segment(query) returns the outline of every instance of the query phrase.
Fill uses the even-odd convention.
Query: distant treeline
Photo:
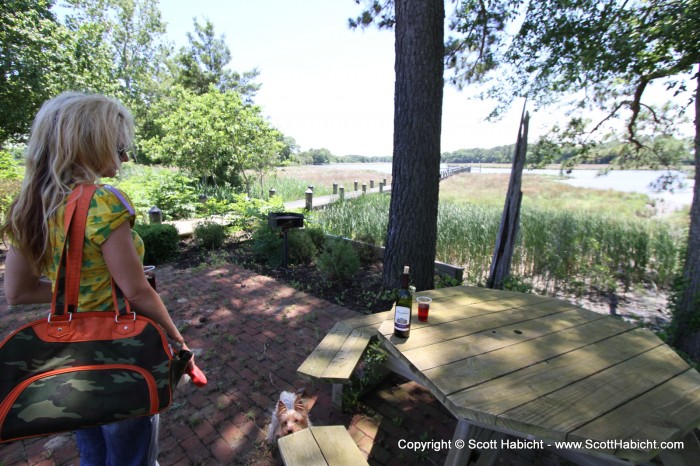
[[[576,163],[584,163],[607,164],[631,149],[629,144],[621,142],[608,142],[588,149],[585,155],[579,150],[574,148],[553,150],[553,146],[547,146],[532,144],[528,145],[528,161],[532,163],[539,161],[545,161],[549,163],[563,163],[571,159],[576,159]],[[512,163],[515,144],[486,148],[460,149],[456,151],[441,153],[441,163],[463,164],[470,163]],[[664,161],[669,165],[678,164],[693,164],[692,142],[690,138],[682,140],[671,137],[662,136],[644,142],[645,146],[653,149],[657,155],[653,158]],[[304,164],[355,163],[392,163],[392,156],[364,156],[356,155],[336,156],[326,149],[312,149],[295,155],[297,163]]]
[[[488,149],[478,148],[466,149],[462,149],[452,152],[445,152],[441,154],[441,163],[510,163],[513,159],[515,144],[499,146]]]

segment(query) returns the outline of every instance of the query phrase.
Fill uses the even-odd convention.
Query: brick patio
[[[196,349],[198,365],[205,371],[209,382],[203,389],[189,383],[178,388],[172,407],[160,417],[160,466],[223,465],[281,465],[279,454],[265,441],[272,408],[283,390],[294,391],[300,387],[306,387],[306,403],[315,426],[344,424],[371,465],[443,464],[448,450],[417,453],[399,449],[399,440],[413,441],[450,440],[457,422],[428,391],[417,384],[392,376],[364,398],[362,412],[344,414],[331,407],[331,385],[312,385],[297,378],[296,369],[337,321],[357,315],[354,311],[298,291],[269,277],[258,275],[232,264],[183,270],[165,266],[157,268],[158,290],[190,347]],[[79,465],[80,461],[72,433],[0,445],[0,466],[51,465]],[[46,315],[46,306],[23,306],[9,310],[0,285],[0,335],[5,335],[20,324]],[[558,459],[534,457],[526,453],[501,455],[498,465],[559,464]],[[0,267],[0,274],[4,274],[4,262]]]
[[[265,440],[271,410],[281,391],[306,387],[306,400],[312,421],[317,425],[341,424],[346,427],[372,465],[443,463],[447,452],[434,452],[429,455],[417,455],[398,449],[398,440],[432,440],[449,439],[457,421],[427,392],[418,385],[390,377],[376,391],[362,399],[368,408],[354,415],[341,413],[331,407],[330,385],[313,386],[297,378],[296,369],[335,323],[358,314],[353,311],[298,291],[273,279],[228,264],[220,266],[183,270],[167,266],[157,268],[158,290],[190,347],[198,350],[197,362],[208,376],[209,384],[200,390],[190,383],[179,388],[173,406],[161,416],[160,448],[159,461],[160,465],[280,464],[279,455]],[[80,461],[72,433],[0,445],[0,466],[39,465],[78,465]],[[22,322],[45,316],[46,306],[18,307],[9,311],[4,295],[0,294],[0,334],[5,335]]]

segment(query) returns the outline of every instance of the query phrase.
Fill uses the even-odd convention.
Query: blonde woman
[[[134,125],[130,112],[119,102],[104,96],[70,92],[62,94],[46,102],[39,111],[32,126],[26,157],[26,173],[19,196],[12,204],[0,231],[10,244],[6,260],[4,287],[8,304],[49,303],[62,247],[65,200],[76,185],[97,183],[100,177],[113,177],[128,158],[127,148],[133,143]],[[148,283],[142,269],[143,243],[138,235],[130,229],[135,219],[133,207],[127,197],[117,189],[100,185],[95,193],[88,215],[83,251],[83,261],[78,311],[107,311],[111,304],[111,277],[115,280],[135,311],[156,321],[174,342],[186,349],[183,338],[158,295]],[[90,429],[75,431],[82,465],[157,465],[158,415],[133,419]]]

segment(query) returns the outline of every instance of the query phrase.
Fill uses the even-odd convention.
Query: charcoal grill
[[[287,269],[288,263],[288,231],[293,228],[296,229],[304,227],[304,215],[299,213],[289,212],[274,212],[268,214],[268,225],[274,229],[281,229],[284,238],[283,247],[283,268]]]

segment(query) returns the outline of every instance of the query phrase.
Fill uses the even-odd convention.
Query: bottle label
[[[401,331],[406,331],[409,329],[410,321],[410,308],[402,306],[396,306],[395,310],[394,325],[395,329]]]

